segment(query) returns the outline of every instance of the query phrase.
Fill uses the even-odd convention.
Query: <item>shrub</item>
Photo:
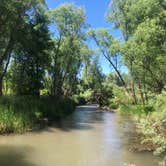
[[[1,106],[0,109],[0,132],[1,134],[6,133],[16,132],[19,133],[23,132],[30,127],[31,122],[30,119],[29,115],[24,113],[18,113],[14,112],[12,107],[11,106],[8,110],[8,108],[4,106]]]
[[[146,112],[145,113],[146,107],[142,105],[120,105],[119,109],[120,113],[131,114],[135,114],[133,115],[137,114],[137,115],[141,114],[145,114]]]
[[[82,94],[81,92],[80,97],[84,98],[86,102],[93,102],[94,98],[93,93],[94,95],[94,91],[90,89],[87,89],[89,90],[85,90]]]
[[[113,103],[112,99],[108,99],[108,107],[111,109],[118,109],[118,105],[119,104]]]
[[[74,102],[78,105],[82,105],[86,104],[86,102],[85,98],[79,95],[73,95],[72,98]]]
[[[158,95],[150,100],[149,103],[148,107],[145,109],[149,112],[147,116],[144,116],[140,118],[136,118],[137,128],[138,132],[142,135],[142,143],[149,143],[153,145],[154,149],[154,154],[159,155],[165,152],[166,152],[166,92],[161,93],[163,94]],[[152,112],[153,111],[155,112]]]
[[[43,97],[39,98],[30,96],[26,96],[18,97],[15,96],[11,97],[1,97],[0,100],[0,133],[8,133],[15,132],[20,133],[25,131],[30,128],[35,127],[36,127],[40,120],[45,118],[53,120],[56,120],[57,118],[61,118],[69,114],[73,111],[74,111],[75,106],[75,102],[71,99],[61,99],[57,100],[54,98],[47,97]]]
[[[121,105],[127,105],[132,104],[132,101],[131,96],[127,95],[124,88],[123,87],[119,87],[116,85],[112,85],[113,87],[113,98],[111,99],[112,103],[116,105],[117,107]]]

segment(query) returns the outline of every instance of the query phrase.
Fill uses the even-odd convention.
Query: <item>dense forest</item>
[[[61,118],[73,112],[76,105],[90,103],[98,103],[105,109],[126,114],[131,114],[134,119],[139,137],[144,147],[153,151],[157,154],[164,154],[166,150],[166,39],[166,2],[163,0],[112,0],[106,12],[106,21],[110,23],[110,29],[103,28],[93,29],[86,21],[86,12],[83,8],[71,3],[65,3],[54,9],[49,9],[45,0],[28,0],[24,1],[12,0],[1,0],[0,3],[0,106],[0,134],[16,132],[20,133],[37,127],[41,127],[43,123]],[[100,59],[101,55],[110,65],[110,74],[103,74]],[[111,28],[119,29],[124,38],[115,38],[110,32]],[[95,50],[90,47],[88,42],[93,42],[96,47]],[[125,73],[120,66],[124,66],[128,69]]]

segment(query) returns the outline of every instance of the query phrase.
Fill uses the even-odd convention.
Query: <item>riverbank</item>
[[[1,97],[0,100],[0,134],[18,133],[22,133],[27,131],[32,130],[43,127],[45,125],[52,121],[63,118],[71,113],[75,110],[75,103],[73,100],[69,99],[57,99],[49,97],[40,97],[40,98],[29,96],[23,96],[21,97],[17,96],[9,97],[5,96],[7,97]]]
[[[163,162],[160,163],[161,166],[165,166],[166,164],[166,93],[164,90],[162,93],[151,97],[148,102],[144,105],[139,104],[135,105],[131,104],[124,104],[119,106],[118,111],[120,113],[124,115],[130,115],[136,127],[135,145],[134,148],[137,151],[152,151],[155,155],[159,156],[163,156]]]
[[[153,106],[154,105],[158,102],[158,106],[160,106],[160,115],[158,114],[158,110],[154,107],[150,107],[149,105],[145,106],[141,105],[134,105],[122,106],[115,110],[108,107],[104,107],[106,111],[116,113],[128,118],[129,122],[131,120],[133,124],[133,129],[131,139],[132,145],[130,148],[131,151],[140,153],[149,152],[153,153],[156,157],[157,156],[161,158],[161,160],[158,165],[161,166],[166,166],[166,120],[166,114],[164,104],[165,106],[164,98],[162,98],[163,100],[159,102],[157,100],[153,102]],[[150,110],[155,109],[152,111]]]

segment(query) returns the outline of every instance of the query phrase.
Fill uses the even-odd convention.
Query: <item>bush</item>
[[[119,104],[113,103],[112,99],[108,99],[108,107],[111,109],[118,109],[118,105]]]
[[[94,100],[94,95],[93,97],[94,91],[90,89],[87,89],[89,90],[85,90],[82,94],[81,92],[80,97],[84,98],[86,102],[93,102]]]
[[[73,112],[75,107],[75,103],[73,100],[69,99],[61,99],[57,100],[54,98],[46,97],[36,98],[38,97],[26,96],[18,97],[14,96],[16,97],[1,97],[0,100],[0,133],[8,133],[15,132],[20,133],[25,131],[30,128],[37,126],[41,119],[45,119],[46,118],[52,120],[56,120],[57,118],[61,118]]]
[[[147,114],[155,111],[154,107],[152,106],[146,105],[148,106],[144,106],[144,112]]]
[[[145,107],[142,105],[120,105],[119,109],[120,113],[129,114],[145,114]]]
[[[23,113],[15,113],[12,109],[12,108],[7,109],[6,107],[1,106],[0,109],[0,134],[15,132],[20,133],[24,132],[30,125],[30,119],[28,115]]]
[[[117,106],[115,107],[118,107],[122,105],[128,105],[132,104],[132,101],[131,96],[127,95],[124,88],[122,87],[120,87],[116,85],[112,85],[113,89],[112,92],[113,90],[113,98],[111,99],[112,103],[113,104]]]
[[[165,152],[166,152],[166,92],[161,93],[163,94],[158,95],[150,100],[149,103],[148,107],[145,109],[149,111],[148,115],[144,116],[140,118],[137,117],[136,119],[138,134],[139,132],[142,136],[142,143],[150,143],[154,148],[154,154],[159,155]],[[155,112],[152,112],[153,111]]]
[[[82,105],[86,104],[86,102],[85,98],[79,95],[73,95],[72,98],[74,102],[78,105]]]

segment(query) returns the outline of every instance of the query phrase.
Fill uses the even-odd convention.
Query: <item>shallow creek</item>
[[[49,127],[40,131],[36,132],[28,133],[22,135],[18,135],[0,136],[0,166],[121,166],[125,165],[140,166],[157,166],[158,159],[150,153],[146,152],[133,152],[129,150],[131,145],[131,134],[130,134],[133,129],[132,123],[130,122],[128,118],[121,116],[116,113],[112,113],[104,111],[97,110],[95,105],[79,106],[74,113],[68,117],[62,120],[57,124],[53,127]]]

